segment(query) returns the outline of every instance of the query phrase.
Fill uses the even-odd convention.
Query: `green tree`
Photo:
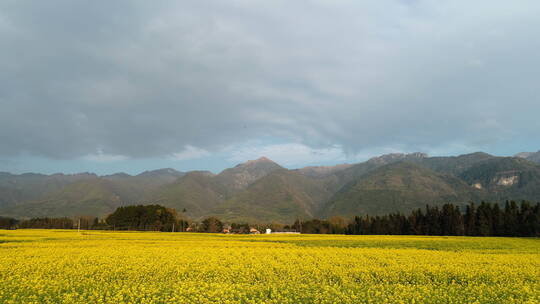
[[[214,217],[209,217],[205,219],[204,219],[201,224],[201,232],[216,233],[222,232],[223,230],[223,224],[218,218]]]
[[[176,223],[176,216],[174,210],[168,209],[159,205],[139,205],[135,206],[118,207],[115,212],[109,215],[106,219],[107,224],[114,227],[114,229],[123,230],[143,230],[166,231],[171,231],[172,225]]]

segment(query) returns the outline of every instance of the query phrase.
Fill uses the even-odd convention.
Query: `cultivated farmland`
[[[0,303],[227,303],[519,303],[540,303],[540,240],[519,238],[385,236],[287,235],[231,235],[176,233],[75,231],[67,230],[18,230],[14,231],[0,231]]]

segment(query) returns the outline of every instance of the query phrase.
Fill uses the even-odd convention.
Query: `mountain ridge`
[[[119,206],[138,204],[162,204],[197,220],[213,214],[227,221],[291,222],[299,218],[342,216],[348,217],[366,213],[375,214],[393,212],[406,212],[427,204],[460,203],[483,200],[500,201],[507,199],[523,199],[540,201],[540,164],[530,159],[535,153],[524,153],[511,157],[500,157],[481,152],[452,156],[431,157],[424,153],[416,152],[411,154],[393,153],[371,158],[364,162],[331,166],[313,166],[288,170],[266,157],[250,160],[215,174],[208,171],[181,172],[171,168],[152,170],[133,175],[120,172],[101,176],[91,173],[51,175],[28,173],[18,175],[0,171],[0,215],[19,217],[50,216],[105,216]]]
[[[540,151],[536,152],[522,152],[515,155],[515,157],[523,158],[533,162],[540,163]]]

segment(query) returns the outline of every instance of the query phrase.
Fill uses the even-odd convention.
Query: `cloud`
[[[179,161],[195,159],[206,157],[210,155],[211,154],[207,151],[190,145],[186,145],[183,151],[177,153],[173,153],[171,157],[172,160],[179,160]]]
[[[129,159],[129,157],[122,155],[116,155],[103,153],[102,149],[98,149],[97,153],[93,154],[89,154],[82,157],[83,160],[88,161],[102,163],[115,162],[124,161]]]
[[[312,148],[303,144],[293,143],[286,143],[284,144],[274,144],[259,146],[228,147],[226,150],[228,150],[230,154],[229,161],[234,162],[244,162],[248,160],[252,160],[264,156],[280,164],[288,167],[301,166],[309,164],[319,164],[329,162],[343,162],[347,160],[347,157],[339,145],[327,148]]]
[[[210,153],[219,152],[223,146],[238,145],[269,136],[303,147],[309,147],[333,158],[338,146],[348,156],[368,150],[398,149],[408,151],[424,149],[439,151],[447,146],[462,147],[466,150],[502,150],[521,142],[540,142],[540,102],[537,92],[540,40],[530,38],[540,36],[540,1],[528,0],[519,2],[458,0],[449,2],[384,0],[378,1],[218,1],[161,1],[157,4],[144,1],[116,1],[110,4],[58,0],[51,4],[36,0],[0,2],[0,157],[28,154],[56,159],[88,158],[88,152],[101,148],[114,158],[120,155],[131,159],[169,157],[190,146]]]

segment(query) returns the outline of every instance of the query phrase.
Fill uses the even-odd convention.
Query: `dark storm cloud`
[[[540,44],[540,4],[536,1],[511,2],[505,1],[370,1],[308,1],[78,1],[3,1],[0,5],[0,155],[9,156],[25,153],[54,158],[73,158],[95,153],[133,157],[159,157],[180,152],[187,146],[214,151],[230,144],[268,137],[320,147],[339,146],[352,153],[371,147],[399,147],[405,150],[434,150],[456,145],[479,147],[498,145],[521,138],[538,141],[540,102],[537,94]]]

